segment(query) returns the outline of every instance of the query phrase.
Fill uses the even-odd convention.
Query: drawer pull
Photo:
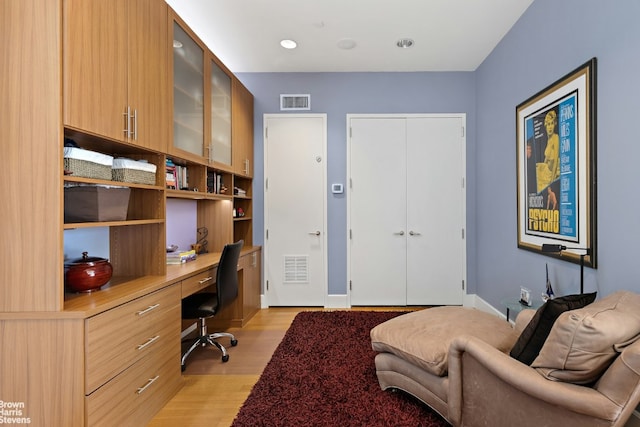
[[[205,278],[199,281],[199,282],[197,283],[202,284],[213,279],[214,278],[210,276],[210,277]]]
[[[158,380],[159,376],[160,375],[157,375],[153,378],[149,379],[147,383],[144,386],[137,389],[137,394],[141,394],[142,393],[157,380]]]
[[[141,316],[155,309],[160,306],[159,302],[158,304],[155,304],[143,310],[137,312],[137,316]]]
[[[137,346],[137,350],[141,350],[148,346],[160,338],[160,336],[158,335],[156,336],[149,339],[149,340],[144,343]]]

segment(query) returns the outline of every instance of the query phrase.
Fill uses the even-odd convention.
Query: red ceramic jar
[[[111,265],[107,259],[98,257],[89,257],[87,252],[83,252],[82,257],[65,263],[65,283],[68,289],[77,292],[89,292],[97,290],[111,279],[113,270]]]

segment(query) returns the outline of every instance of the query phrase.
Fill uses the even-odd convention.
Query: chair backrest
[[[236,299],[238,294],[238,273],[237,268],[241,249],[244,243],[242,239],[237,242],[225,245],[218,265],[216,278],[217,300],[217,313]]]

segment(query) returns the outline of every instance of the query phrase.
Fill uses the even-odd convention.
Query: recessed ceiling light
[[[173,40],[173,47],[176,48],[182,48],[183,46],[183,45],[180,41],[176,40]]]
[[[403,39],[398,40],[396,44],[399,48],[407,48],[411,47],[414,43],[415,42],[411,39],[407,38],[403,38]]]
[[[348,50],[353,49],[356,45],[356,44],[355,40],[347,38],[343,39],[342,39],[337,42],[337,46],[341,49]]]
[[[297,43],[293,40],[287,39],[285,39],[280,41],[280,44],[283,48],[288,49],[294,49],[297,47]]]

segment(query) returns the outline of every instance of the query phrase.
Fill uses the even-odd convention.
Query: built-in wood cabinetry
[[[253,177],[253,136],[254,132],[253,119],[253,96],[249,91],[238,79],[234,79],[232,87],[232,112],[233,158],[233,170],[235,174],[249,177]]]
[[[166,47],[168,30],[166,24],[168,7],[163,0],[116,0],[104,1],[64,0],[63,36],[64,50],[64,121],[67,126],[151,149],[163,150],[170,127],[169,76]]]
[[[0,229],[6,243],[0,251],[0,342],[0,399],[18,404],[33,426],[144,425],[181,385],[180,362],[180,306],[183,279],[212,268],[215,254],[205,254],[186,269],[166,267],[167,198],[195,199],[198,225],[209,228],[209,251],[219,251],[226,244],[241,238],[246,241],[241,269],[243,288],[234,309],[233,320],[242,326],[259,308],[260,276],[260,250],[251,246],[251,174],[236,173],[233,166],[209,161],[208,156],[173,150],[173,83],[170,9],[163,0],[22,0],[3,3],[0,25],[1,39],[13,41],[4,48],[0,71],[3,76],[0,123],[0,138],[6,143]],[[109,254],[114,276],[106,286],[89,294],[67,293],[64,286],[64,237],[76,229],[107,229]],[[63,140],[70,137],[83,148],[118,157],[126,157],[155,164],[157,169],[155,184],[132,184],[63,174]],[[120,185],[130,188],[128,212],[125,220],[100,222],[64,222],[64,187],[68,184]],[[164,172],[167,158],[189,169],[189,189],[167,190]],[[209,192],[208,177],[220,176],[228,189],[225,193]],[[238,132],[233,116],[250,112],[231,109],[232,134]],[[243,220],[234,219],[233,211],[240,205],[247,214]],[[249,191],[234,198],[234,183]],[[230,78],[232,105],[236,77],[225,71]],[[202,104],[203,117],[211,117],[211,107]],[[210,78],[202,86],[211,93],[213,84]],[[232,164],[236,139],[231,137]]]
[[[200,40],[170,8],[168,22],[171,45],[166,47],[171,51],[171,59],[169,68],[173,89],[171,100],[173,107],[173,137],[168,144],[168,152],[182,158],[204,164],[208,164],[205,141],[205,71],[205,46]]]

